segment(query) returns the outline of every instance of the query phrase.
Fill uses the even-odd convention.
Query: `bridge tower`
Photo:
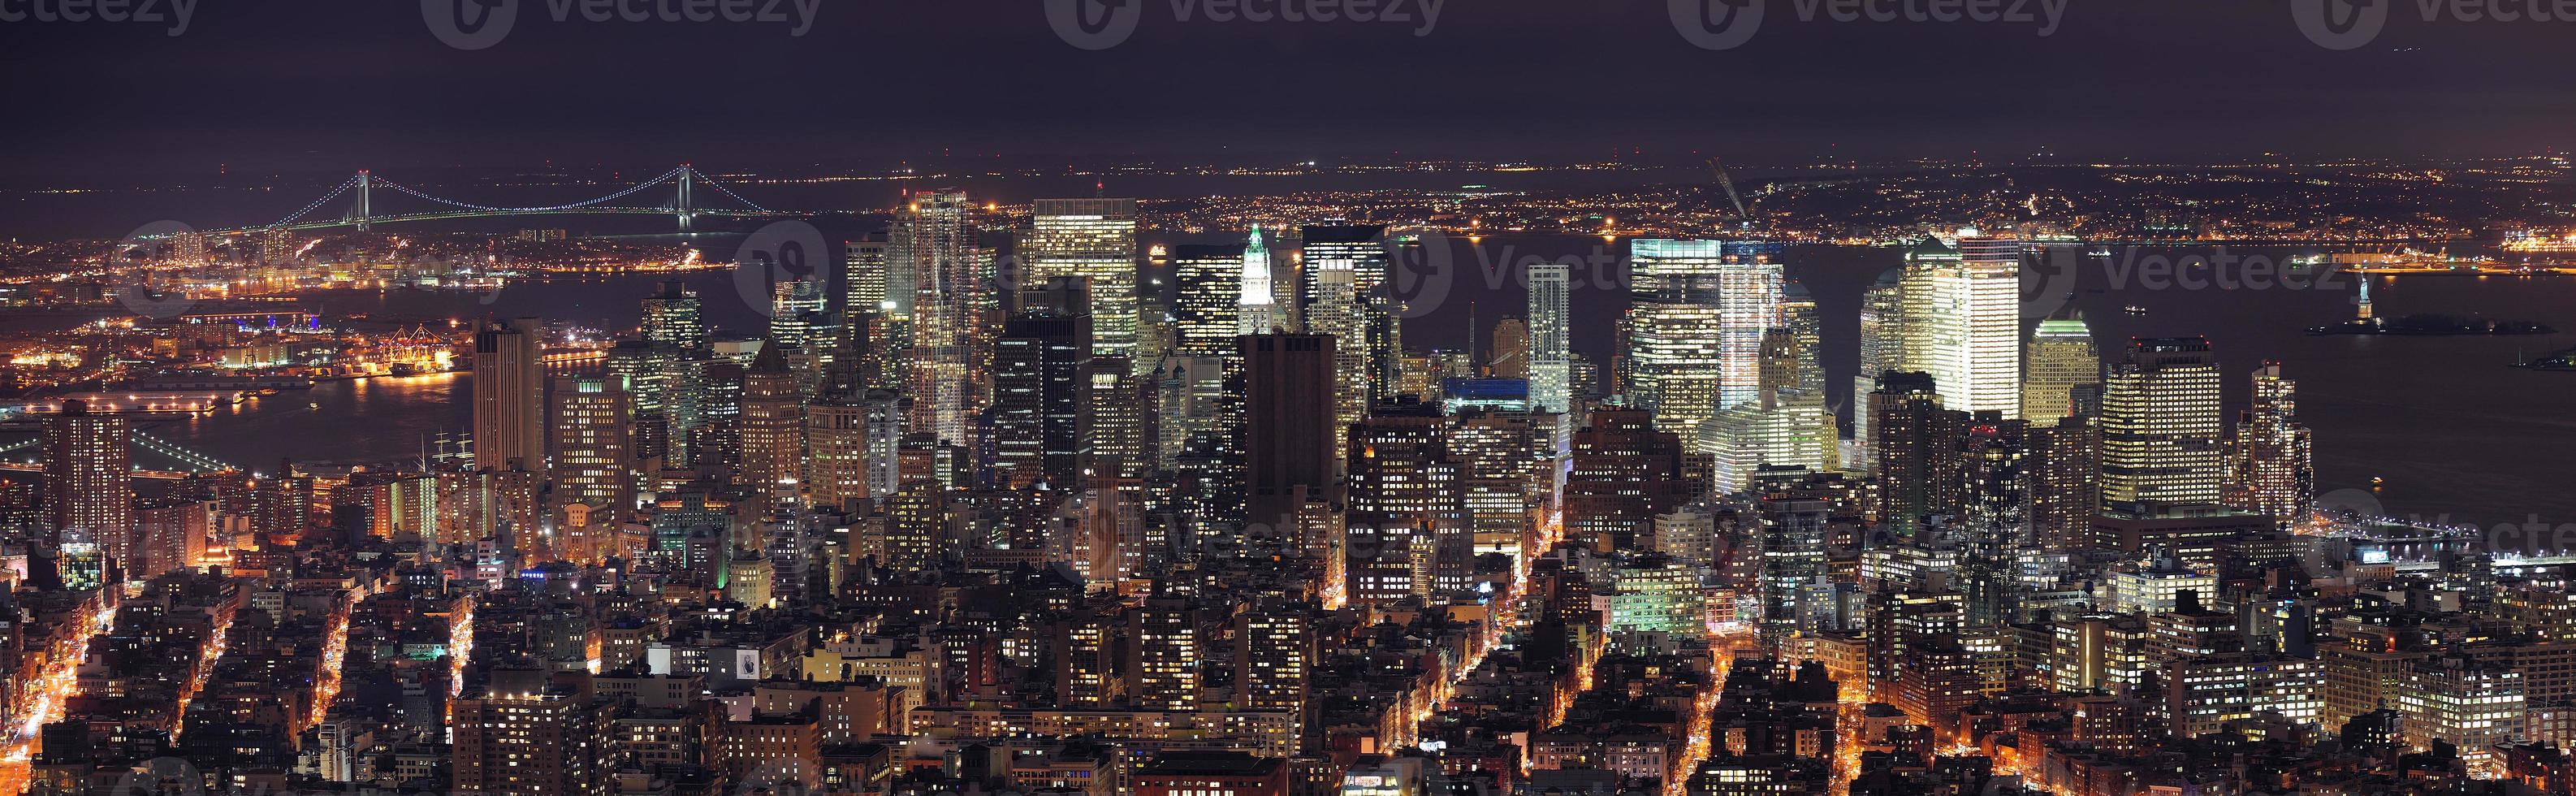
[[[693,185],[695,173],[693,165],[684,163],[680,169],[678,180],[676,208],[679,231],[684,234],[691,233],[693,225]]]
[[[370,231],[372,175],[370,170],[360,170],[357,175],[358,189],[356,208],[357,229],[361,232]]]

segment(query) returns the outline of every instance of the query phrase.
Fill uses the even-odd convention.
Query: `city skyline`
[[[2576,0],[2077,5],[2068,0],[1653,0],[1582,7],[1539,0],[1104,0],[875,4],[790,0],[431,0],[390,3],[0,0],[0,30],[33,76],[0,91],[29,117],[0,138],[0,547],[0,796],[390,793],[521,796],[2559,796],[2576,794],[2576,532],[2576,422],[2576,177],[2551,25],[2576,21]]]

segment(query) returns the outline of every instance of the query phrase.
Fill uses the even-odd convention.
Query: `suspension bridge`
[[[263,226],[205,230],[208,234],[237,234],[276,230],[305,231],[352,228],[362,232],[372,230],[375,225],[464,219],[564,215],[656,215],[673,217],[681,233],[692,232],[698,218],[757,218],[790,216],[803,214],[772,210],[750,201],[689,165],[685,164],[652,178],[599,197],[560,205],[515,207],[480,204],[438,196],[362,170],[330,189],[325,195],[284,218]],[[438,209],[384,213],[376,206],[380,191],[429,202]],[[659,186],[672,190],[665,204],[647,206],[619,204]],[[707,205],[700,202],[699,187],[709,188],[740,207]],[[316,216],[337,204],[343,211],[333,218]]]
[[[153,470],[138,465],[133,468],[136,477],[153,479],[172,480],[198,475],[242,469],[234,465],[185,447],[138,428],[131,431],[132,447],[139,452],[148,452],[167,459],[183,468],[178,470]],[[43,439],[38,437],[0,445],[0,458],[35,449],[41,446]],[[0,471],[43,472],[42,464],[17,461],[0,461]]]

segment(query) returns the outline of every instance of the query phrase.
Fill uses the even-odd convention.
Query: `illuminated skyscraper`
[[[1315,296],[1302,310],[1308,332],[1333,338],[1332,391],[1333,422],[1330,434],[1333,451],[1346,450],[1349,427],[1363,419],[1369,400],[1372,369],[1369,360],[1366,311],[1355,288],[1355,277],[1348,259],[1307,260],[1307,278],[1314,284]]]
[[[2051,423],[2071,412],[2073,392],[2077,386],[2100,384],[2101,363],[2091,332],[2079,311],[2065,318],[2051,318],[2040,321],[2026,348],[2022,417],[2037,426]]]
[[[1133,366],[1123,357],[1095,357],[1083,368],[1082,473],[1085,483],[1118,478],[1123,483],[1140,483],[1152,470],[1159,452],[1151,438],[1153,397],[1146,388],[1147,379],[1134,373]]]
[[[1297,292],[1301,312],[1323,299],[1322,274],[1348,271],[1364,340],[1354,347],[1365,356],[1370,403],[1393,401],[1398,391],[1393,387],[1402,359],[1401,325],[1389,286],[1391,278],[1391,252],[1384,225],[1316,225],[1301,228],[1303,267]]]
[[[880,313],[888,309],[886,302],[892,297],[889,292],[889,269],[892,263],[893,248],[887,232],[871,233],[862,239],[847,241],[842,276],[844,283],[844,311],[851,315]]]
[[[1909,331],[1915,335],[1911,364],[1930,374],[1939,386],[1945,408],[1969,412],[1994,411],[2011,420],[2021,414],[2020,239],[1963,235],[1955,252],[1930,243],[1909,257],[1907,289]]]
[[[821,395],[806,408],[804,432],[806,443],[801,479],[807,501],[818,507],[849,510],[861,500],[874,496],[870,469],[880,455],[871,444],[882,440],[874,439],[876,412],[889,409],[867,399],[866,394],[845,390],[832,390]],[[891,449],[881,454],[891,460]]]
[[[1845,465],[1858,472],[1871,472],[1876,462],[1870,447],[1874,439],[1872,415],[1866,397],[1876,390],[1880,377],[1890,370],[1909,370],[1906,346],[1908,340],[1904,269],[1890,270],[1864,291],[1859,318],[1860,327],[1858,372],[1853,375],[1853,435],[1852,456],[1846,457]]]
[[[1308,719],[1309,681],[1318,661],[1312,606],[1271,600],[1252,605],[1235,615],[1236,645],[1235,678],[1238,704],[1243,710],[1288,712],[1297,715],[1301,728]]]
[[[66,401],[60,413],[45,419],[42,445],[46,480],[43,491],[45,514],[53,530],[77,533],[82,539],[120,553],[126,550],[134,524],[131,452],[132,429],[124,416],[91,413],[85,401]]]
[[[1473,557],[1473,537],[1465,519],[1460,487],[1462,469],[1450,453],[1443,416],[1435,403],[1400,407],[1381,407],[1353,432],[1348,453],[1349,507],[1346,551],[1352,573],[1375,573],[1354,578],[1353,600],[1372,601],[1431,595],[1435,589],[1465,588]]]
[[[543,357],[544,335],[541,321],[533,317],[485,323],[475,341],[472,419],[474,426],[475,464],[478,469],[501,470],[520,469],[542,475],[547,471]]]
[[[1276,304],[1273,292],[1272,257],[1259,227],[1255,225],[1251,232],[1241,266],[1241,280],[1238,301],[1238,333],[1245,335],[1269,334],[1285,319],[1275,312]]]
[[[1133,611],[1130,626],[1136,635],[1133,646],[1136,700],[1141,707],[1158,710],[1194,710],[1198,703],[1201,667],[1205,653],[1199,631],[1197,611],[1189,599],[1174,597],[1155,597]]]
[[[2135,516],[2152,516],[2174,506],[2218,503],[2221,481],[2226,476],[2220,378],[2209,342],[2204,338],[2149,338],[2133,340],[2125,358],[2110,369],[2104,390],[2102,428],[2102,499],[2105,510]]]
[[[970,450],[976,447],[976,421],[985,408],[998,296],[985,252],[978,247],[971,215],[975,209],[963,191],[944,190],[919,194],[898,221],[897,234],[904,239],[905,270],[912,275],[910,394],[913,400],[911,430]]]
[[[1234,339],[1241,335],[1241,323],[1244,265],[1248,257],[1245,247],[1187,245],[1176,248],[1173,260],[1178,291],[1174,311],[1176,331],[1175,355],[1185,356],[1224,356],[1233,353]]]
[[[1034,287],[1056,277],[1078,276],[1089,281],[1094,356],[1135,357],[1139,331],[1137,208],[1134,199],[1038,199],[1031,232],[1021,246],[1026,264],[1021,274],[1022,287]]]
[[[2061,417],[2055,424],[2030,428],[2033,458],[2031,519],[2043,550],[2066,550],[2091,544],[2093,518],[2100,508],[2100,432],[2097,409],[2088,408],[2085,413]],[[2099,394],[2094,387],[2082,390]]]
[[[1528,277],[1528,375],[1532,408],[1536,411],[1563,414],[1570,411],[1572,402],[1569,283],[1571,265],[1564,262],[1551,261],[1531,264]]]
[[[827,344],[828,340],[819,338],[815,322],[826,310],[828,299],[823,286],[810,280],[799,279],[775,283],[771,301],[768,340],[796,347],[806,347]]]
[[[2280,363],[2266,363],[2253,373],[2252,403],[2238,423],[2230,452],[2230,477],[2223,492],[2227,505],[2238,510],[2270,516],[2288,524],[2303,519],[2314,503],[2315,479],[2310,432],[2297,418],[2295,381],[2283,378]]]
[[[552,393],[552,442],[553,482],[550,504],[557,511],[577,503],[591,513],[590,527],[615,528],[635,510],[637,481],[632,448],[633,403],[624,378],[612,375],[555,378]],[[599,550],[582,545],[560,545],[557,551],[577,560],[594,560]]]
[[[1538,513],[1556,499],[1559,457],[1556,446],[1558,419],[1555,415],[1518,412],[1471,410],[1450,419],[1449,437],[1452,457],[1462,466],[1461,493],[1477,554],[1536,555],[1524,548],[1534,537]]]
[[[642,335],[648,341],[666,344],[684,350],[705,351],[709,345],[699,297],[680,280],[662,282],[657,292],[643,300]]]
[[[1759,358],[1763,334],[1779,321],[1782,296],[1782,267],[1771,258],[1777,246],[1706,240],[1649,240],[1633,241],[1632,303],[1627,316],[1629,337],[1625,342],[1630,380],[1623,388],[1632,401],[1654,412],[1656,427],[1682,436],[1695,436],[1701,424],[1725,409],[1759,399]]]
[[[802,471],[804,417],[803,397],[794,374],[788,368],[781,347],[773,343],[764,345],[743,378],[740,401],[741,413],[737,424],[740,441],[740,463],[735,474],[735,486],[764,494],[781,480],[792,479]]]

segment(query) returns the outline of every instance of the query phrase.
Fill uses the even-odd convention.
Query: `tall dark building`
[[[1347,466],[1349,497],[1346,554],[1352,600],[1379,601],[1431,595],[1436,588],[1463,588],[1473,556],[1473,532],[1467,521],[1461,483],[1464,470],[1449,451],[1446,422],[1437,404],[1382,406],[1352,432]]]
[[[1296,512],[1301,487],[1309,493],[1319,492],[1334,482],[1334,366],[1337,341],[1330,336],[1309,334],[1264,334],[1239,337],[1236,352],[1243,362],[1243,420],[1240,429],[1247,473],[1247,509],[1253,522],[1270,523]]]
[[[1945,410],[1932,377],[1925,373],[1889,371],[1881,376],[1869,398],[1875,473],[1882,482],[1879,513],[1881,526],[1908,536],[1924,528],[1926,516],[1954,514],[1958,506],[1958,455],[1967,420],[1966,413]]]
[[[1092,322],[1079,278],[1057,278],[1056,290],[1030,291],[1024,308],[1007,319],[1002,336],[996,340],[993,371],[993,417],[996,481],[1018,488],[1044,483],[1067,489],[1079,480],[1084,440],[1081,431],[1085,393],[1082,375],[1093,351]]]
[[[1700,489],[1684,474],[1684,449],[1678,435],[1656,430],[1650,413],[1643,410],[1604,410],[1592,412],[1586,426],[1573,434],[1572,465],[1566,481],[1564,521],[1567,539],[1588,543],[1600,550],[1633,549],[1635,536],[1650,529],[1655,516],[1671,512],[1695,496]]]
[[[2032,545],[2028,513],[2030,490],[2030,452],[2026,422],[2004,419],[2000,411],[1976,412],[1965,431],[1959,457],[1961,512],[1959,519],[1966,554],[1961,563],[1969,623],[1989,627],[2015,621],[2016,555]]]
[[[472,418],[476,468],[490,470],[518,469],[542,475],[547,472],[543,324],[536,317],[487,322],[475,338]]]

